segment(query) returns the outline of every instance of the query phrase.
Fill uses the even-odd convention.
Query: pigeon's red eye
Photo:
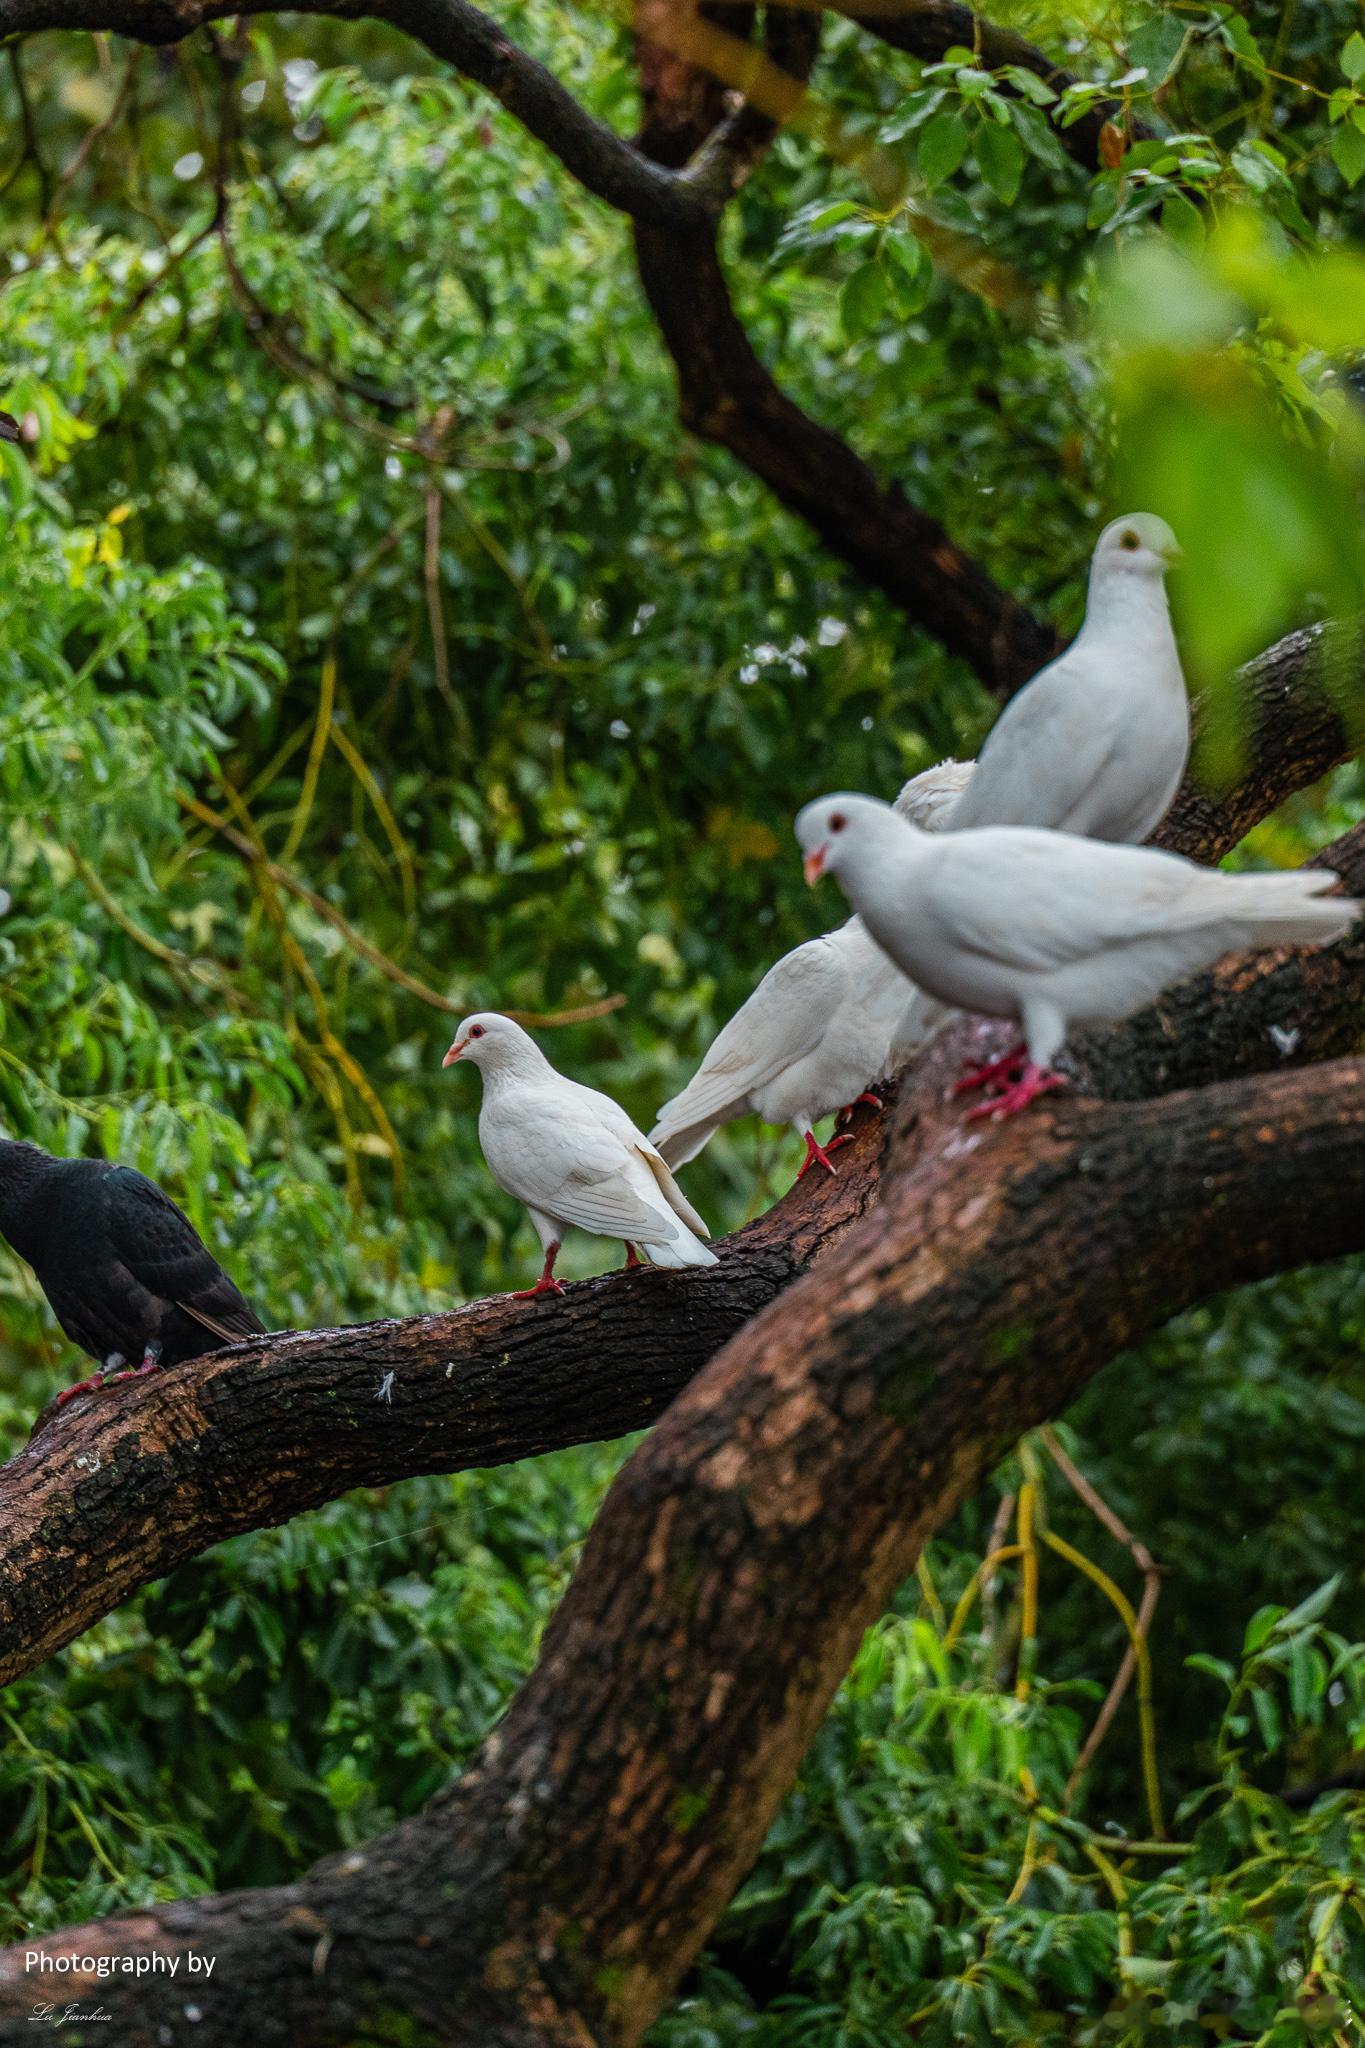
[[[1141,545],[1140,536],[1134,531],[1130,529],[1125,531],[1120,537],[1120,545],[1124,550],[1131,551],[1136,550]]]
[[[845,829],[847,821],[845,815],[841,813],[835,813],[830,816],[829,823],[830,832],[837,833]]]
[[[482,1038],[485,1034],[485,1027],[478,1025],[471,1027],[469,1034],[470,1039],[477,1039]]]

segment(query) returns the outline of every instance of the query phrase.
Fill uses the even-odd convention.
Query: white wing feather
[[[720,1032],[687,1086],[661,1109],[650,1137],[654,1145],[667,1145],[671,1136],[704,1123],[724,1121],[740,1112],[747,1097],[810,1050],[813,1034],[848,991],[848,965],[838,931],[804,943],[777,962]]]
[[[947,835],[934,847],[934,909],[958,949],[1028,973],[1047,973],[1139,941],[1221,924],[1234,936],[1243,918],[1251,925],[1303,913],[1305,904],[1331,887],[1336,878],[1324,871],[1232,877],[1153,849],[1123,847],[1050,833],[983,828],[969,838]]]
[[[1043,827],[1066,831],[1072,818],[1086,808],[1088,796],[1109,770],[1117,742],[1119,700],[1110,692],[1088,691],[1084,719],[1077,715],[1077,693],[1085,689],[1086,656],[1070,649],[1030,682],[1003,710],[981,751],[976,770],[945,823],[950,832],[987,826]]]
[[[498,1184],[536,1211],[591,1232],[630,1241],[654,1239],[667,1244],[679,1233],[679,1221],[664,1200],[648,1158],[599,1121],[587,1117],[568,1089],[520,1089],[515,1099],[497,1104],[494,1114],[480,1117],[480,1137],[488,1166]]]

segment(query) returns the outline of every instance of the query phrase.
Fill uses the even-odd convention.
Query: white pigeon
[[[835,1137],[822,1147],[813,1136],[816,1122],[866,1096],[888,1071],[891,1038],[912,994],[903,977],[855,916],[836,930],[801,945],[777,962],[720,1032],[687,1086],[661,1109],[650,1138],[672,1168],[688,1163],[721,1125],[752,1112],[770,1123],[788,1123],[804,1139],[808,1152],[798,1179],[817,1161],[832,1175],[836,1170],[828,1155],[845,1137]],[[947,760],[905,783],[895,808],[928,829],[939,829],[972,774],[972,764]]]
[[[478,1133],[486,1162],[497,1185],[526,1204],[545,1253],[542,1273],[534,1288],[517,1291],[517,1299],[564,1291],[552,1270],[567,1226],[625,1241],[629,1266],[638,1265],[637,1247],[653,1265],[672,1268],[715,1265],[717,1256],[700,1240],[709,1235],[706,1225],[686,1199],[659,1153],[612,1098],[560,1075],[521,1026],[499,1013],[479,1013],[464,1020],[443,1060],[444,1068],[465,1057],[480,1068],[484,1081]]]
[[[1004,1094],[972,1114],[1008,1116],[1062,1081],[1048,1070],[1072,1026],[1121,1021],[1153,1000],[1167,987],[1237,950],[1336,939],[1350,926],[1362,906],[1354,900],[1323,897],[1339,878],[1325,869],[1229,875],[1153,849],[1110,845],[1057,832],[1001,827],[928,836],[876,799],[840,792],[805,806],[795,821],[809,883],[832,873],[872,934],[907,976],[940,1002],[978,1014],[1019,1019],[1025,1041],[1011,1056],[979,1068],[959,1086],[971,1088],[1017,1075]]]
[[[1166,813],[1184,774],[1190,745],[1189,705],[1164,586],[1165,569],[1181,553],[1169,525],[1155,515],[1138,513],[1113,521],[1101,532],[1092,557],[1086,617],[1069,649],[1042,670],[1007,704],[985,742],[969,792],[954,810],[951,831],[998,825],[1050,828],[1101,840],[1138,844],[1148,838]]]

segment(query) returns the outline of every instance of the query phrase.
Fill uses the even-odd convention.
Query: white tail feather
[[[718,1261],[715,1252],[690,1233],[680,1227],[678,1236],[669,1244],[652,1244],[641,1240],[636,1247],[650,1263],[660,1267],[674,1269],[715,1265]]]

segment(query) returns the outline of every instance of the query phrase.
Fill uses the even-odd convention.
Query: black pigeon
[[[56,1158],[27,1142],[0,1140],[0,1233],[31,1266],[64,1333],[108,1371],[135,1364],[139,1372],[177,1362],[265,1332],[264,1327],[177,1205],[143,1174],[112,1162]],[[59,1402],[103,1383],[103,1372],[61,1393]]]

